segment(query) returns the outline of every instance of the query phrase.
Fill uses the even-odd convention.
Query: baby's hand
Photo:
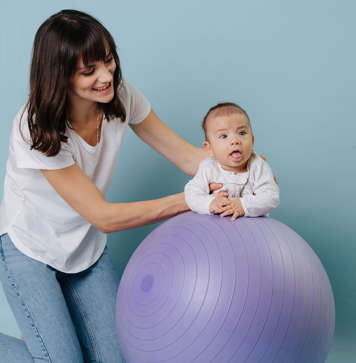
[[[209,188],[210,194],[214,193],[214,194],[223,196],[228,197],[228,192],[225,190],[223,190],[217,191],[223,187],[223,184],[221,183],[211,182],[213,183],[209,183]]]
[[[218,194],[211,202],[209,208],[210,213],[215,214],[220,214],[225,209],[223,209],[227,204],[229,201],[230,200],[223,195]]]
[[[237,219],[237,218],[245,215],[244,210],[241,203],[240,198],[230,198],[232,199],[228,199],[228,201],[222,209],[221,216],[222,217],[229,216],[227,215],[232,215],[231,220],[233,221]]]

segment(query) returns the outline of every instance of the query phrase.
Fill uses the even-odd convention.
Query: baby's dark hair
[[[231,102],[223,102],[211,107],[205,116],[202,123],[202,127],[204,131],[205,137],[207,140],[207,131],[206,126],[208,117],[211,116],[230,116],[231,114],[235,114],[237,113],[245,115],[248,120],[248,121],[250,125],[250,120],[248,115],[247,113],[243,108],[236,104]]]

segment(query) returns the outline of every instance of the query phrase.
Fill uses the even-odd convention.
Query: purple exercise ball
[[[225,362],[248,363],[320,363],[325,361],[334,331],[335,309],[332,291],[327,275],[319,259],[310,247],[298,234],[282,223],[269,217],[253,218],[240,218],[232,223],[229,218],[196,214],[189,212],[173,218],[162,224],[146,237],[131,257],[122,277],[117,295],[116,320],[118,339],[124,356],[129,363],[189,363]]]

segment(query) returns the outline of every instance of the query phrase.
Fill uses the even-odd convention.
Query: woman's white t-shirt
[[[14,244],[20,251],[32,258],[49,265],[58,270],[69,273],[75,273],[86,269],[96,262],[101,255],[106,245],[106,235],[93,226],[66,203],[47,181],[39,169],[49,169],[53,170],[67,167],[76,163],[89,177],[103,194],[107,192],[112,176],[123,137],[128,125],[139,123],[149,114],[151,107],[147,99],[131,84],[127,81],[123,81],[119,90],[119,97],[126,109],[126,120],[114,119],[107,121],[104,116],[102,124],[100,142],[95,146],[88,145],[74,130],[67,128],[68,143],[62,143],[60,153],[53,157],[48,157],[38,151],[30,149],[30,143],[24,140],[30,140],[27,119],[27,110],[22,108],[15,118],[10,139],[9,154],[6,170],[3,199],[0,208],[0,235],[8,233]]]

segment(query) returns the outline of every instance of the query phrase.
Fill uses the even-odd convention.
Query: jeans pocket
[[[1,244],[0,249],[1,247],[1,260],[6,264],[4,265],[14,264],[20,267],[27,262],[25,260],[29,258],[20,251],[17,248],[13,243],[8,234],[5,234],[0,237]]]
[[[0,236],[0,254],[1,262],[4,258],[3,247],[3,241],[2,243],[3,237],[7,234],[4,234]]]
[[[7,251],[12,248],[15,248],[12,243],[7,233],[6,233],[0,236],[0,250],[1,258],[4,262],[5,260],[5,256],[7,255]]]

